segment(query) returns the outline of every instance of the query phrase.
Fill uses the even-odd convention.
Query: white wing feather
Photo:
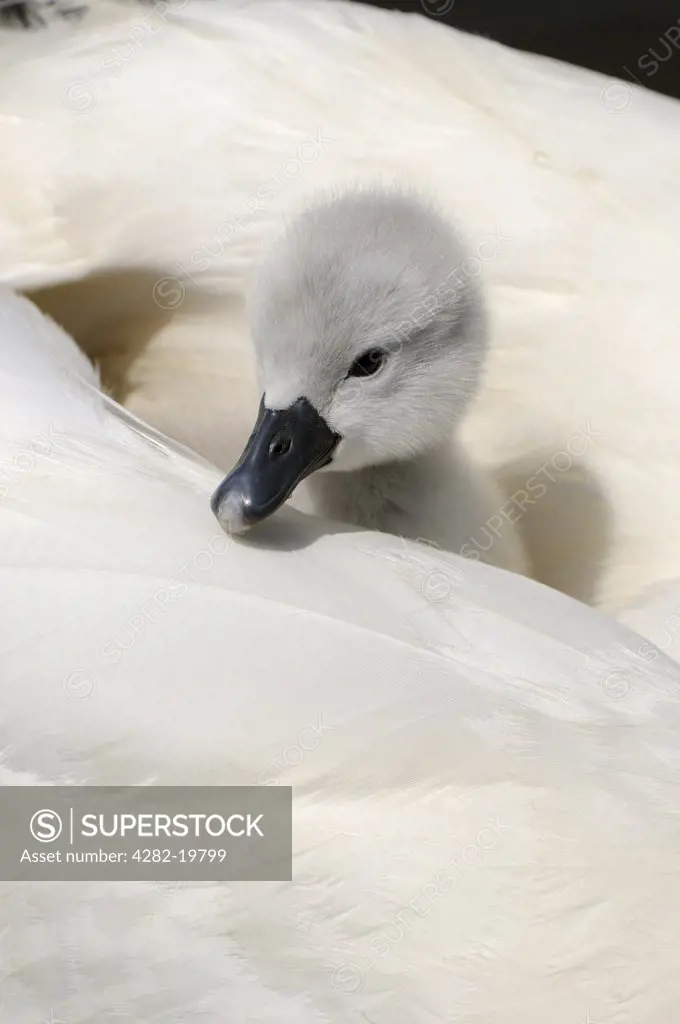
[[[306,1024],[475,1022],[673,1024],[680,1001],[676,940],[680,898],[680,818],[678,814],[680,670],[659,651],[652,663],[641,652],[642,639],[574,601],[518,577],[384,536],[355,533],[290,512],[273,520],[256,541],[235,543],[216,531],[207,500],[218,474],[121,421],[115,404],[99,396],[71,341],[23,301],[3,292],[0,321],[0,460],[12,484],[0,500],[0,576],[7,599],[0,621],[0,739],[3,783],[293,784],[294,788],[294,884],[191,885],[171,891],[140,884],[3,884],[3,1013],[15,1024],[51,1018],[83,1022],[180,1020]],[[51,423],[59,442],[15,461]]]

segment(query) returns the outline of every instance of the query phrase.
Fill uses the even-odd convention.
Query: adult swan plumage
[[[98,390],[91,368],[71,340],[26,300],[0,290],[0,576],[5,600],[0,621],[0,781],[4,784],[276,784],[294,786],[293,883],[161,885],[146,883],[1,883],[2,1014],[14,1024],[37,1021],[190,1020],[303,1024],[476,1022],[674,1024],[680,1002],[676,927],[680,913],[680,817],[677,810],[680,668],[637,636],[594,610],[519,576],[379,534],[356,532],[286,509],[247,545],[222,533],[209,512],[209,496],[221,474],[133,418]]]

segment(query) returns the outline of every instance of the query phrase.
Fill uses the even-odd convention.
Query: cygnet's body
[[[258,423],[238,465],[213,496],[213,508],[222,525],[231,532],[242,532],[277,509],[303,479],[307,481],[294,500],[298,507],[365,527],[422,540],[517,571],[525,569],[521,547],[510,521],[499,516],[504,500],[492,482],[470,463],[455,439],[455,431],[478,387],[488,340],[484,308],[476,281],[464,272],[465,250],[449,226],[428,204],[410,194],[374,190],[347,193],[302,213],[272,249],[261,267],[250,303],[250,317],[263,396]],[[491,519],[496,525],[486,552],[474,541]]]

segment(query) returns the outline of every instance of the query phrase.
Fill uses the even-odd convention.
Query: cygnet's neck
[[[312,503],[314,512],[329,518],[355,524],[364,528],[388,532],[403,533],[397,522],[403,517],[410,517],[412,497],[420,488],[421,477],[428,475],[427,469],[434,459],[434,453],[429,451],[407,460],[389,462],[348,471],[322,472],[315,474],[306,481],[307,490]]]
[[[504,499],[499,489],[483,471],[474,466],[456,440],[448,440],[438,446],[406,460],[373,466],[349,472],[314,473],[302,486],[297,500],[292,501],[298,508],[333,520],[351,523],[365,529],[389,533],[415,540],[425,540],[443,549],[519,572],[526,570],[522,548],[511,518],[503,515]]]

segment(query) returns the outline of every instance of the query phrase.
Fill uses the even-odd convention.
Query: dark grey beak
[[[211,508],[219,522],[228,532],[242,533],[277,510],[289,497],[297,486],[304,478],[331,461],[332,455],[340,440],[306,398],[300,398],[287,409],[272,410],[265,407],[263,398],[261,402],[257,421],[239,461],[212,496]]]

